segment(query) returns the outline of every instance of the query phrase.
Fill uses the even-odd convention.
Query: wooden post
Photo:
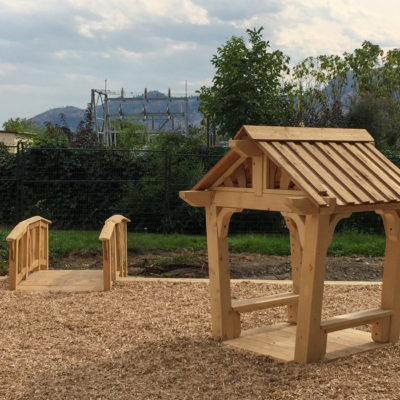
[[[16,290],[17,286],[18,263],[18,241],[14,241],[9,244],[9,289],[12,290]]]
[[[127,262],[127,224],[125,220],[122,225],[123,239],[123,260],[122,275],[123,277],[127,277],[128,273],[127,268],[128,263]]]
[[[326,352],[327,335],[321,328],[321,318],[323,295],[323,289],[325,274],[326,254],[334,233],[335,227],[341,219],[349,217],[352,213],[342,213],[340,214],[319,214],[307,215],[305,218],[304,233],[300,232],[299,236],[303,249],[299,290],[300,294],[298,308],[295,353],[295,361],[305,363],[319,360],[323,358]],[[300,223],[297,223],[298,229],[302,230]]]
[[[326,251],[330,241],[328,237],[330,215],[307,215],[305,223],[304,243],[300,283],[300,296],[299,300],[294,361],[306,363],[319,360],[324,357],[326,350],[326,334],[320,329],[323,294],[323,288],[325,273]]]
[[[400,211],[377,211],[382,217],[385,229],[386,237],[386,243],[382,291],[381,296],[381,308],[394,310],[391,319],[387,318],[373,324],[372,329],[372,339],[377,342],[397,342],[400,331],[400,219],[399,215]]]
[[[291,257],[291,263],[293,287],[293,293],[298,294],[300,293],[300,285],[301,267],[303,252],[302,241],[300,235],[304,234],[305,217],[295,214],[283,214],[287,228],[289,229],[290,235]],[[297,322],[298,303],[293,303],[288,305],[288,322],[293,323]]]
[[[230,219],[233,213],[238,211],[237,209],[221,208],[211,205],[206,207],[207,244],[208,248],[208,256],[210,287],[212,325],[212,333],[215,338],[225,340],[234,338],[240,336],[240,314],[232,310],[231,299],[229,263],[228,241],[227,237]]]
[[[106,240],[102,242],[103,252],[103,276],[104,290],[106,291],[111,290],[112,286],[111,267],[111,245],[110,240]]]

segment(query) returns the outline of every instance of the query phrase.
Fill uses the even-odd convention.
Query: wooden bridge
[[[103,270],[49,270],[48,227],[51,222],[39,216],[32,217],[19,223],[6,238],[9,243],[9,290],[45,291],[64,291],[71,292],[111,290],[113,284],[118,278],[127,276],[127,229],[126,225],[130,220],[120,215],[114,215],[106,221],[99,237],[102,242],[103,252]]]

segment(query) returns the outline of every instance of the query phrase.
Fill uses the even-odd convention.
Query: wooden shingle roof
[[[366,130],[291,127],[243,126],[235,137],[235,141],[251,141],[281,173],[287,175],[291,182],[291,188],[305,193],[316,206],[327,206],[326,198],[335,198],[338,206],[364,205],[382,203],[400,202],[400,169],[375,148],[373,139]],[[215,167],[206,174],[192,190],[202,190],[212,188],[220,176],[230,169],[239,168],[239,164],[245,160],[233,149],[226,154]]]

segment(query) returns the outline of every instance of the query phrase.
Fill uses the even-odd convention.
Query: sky
[[[10,118],[30,118],[51,108],[70,106],[84,108],[90,100],[91,88],[104,89],[107,80],[107,89],[118,91],[123,87],[126,93],[143,94],[144,88],[166,92],[170,87],[173,95],[184,95],[186,80],[189,94],[193,94],[203,85],[210,86],[214,73],[211,59],[217,49],[233,36],[246,36],[246,29],[264,26],[264,39],[269,40],[272,50],[279,49],[289,56],[293,64],[307,57],[322,54],[341,54],[361,46],[365,39],[386,49],[400,48],[400,0],[155,0],[0,0],[0,126]]]

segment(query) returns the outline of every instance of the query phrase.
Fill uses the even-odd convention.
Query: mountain
[[[131,102],[127,101],[114,101],[110,102],[110,114],[119,114],[122,108],[123,114],[134,113],[142,113],[144,106],[147,113],[162,112],[166,112],[168,106],[171,113],[181,112],[184,111],[182,102],[176,101],[171,102],[165,94],[157,91],[151,91],[147,94],[149,98],[165,98],[165,100],[147,101],[143,98],[138,98],[138,101]],[[80,121],[84,119],[84,114],[85,110],[70,106],[51,109],[33,117],[31,120],[35,121],[39,126],[44,127],[49,122],[55,125],[64,125],[63,118],[65,123],[71,130],[75,131]],[[198,110],[199,103],[196,96],[188,96],[188,117],[189,125],[194,126],[199,126],[203,116]],[[150,124],[150,118],[146,122]],[[101,112],[98,111],[100,117]]]
[[[72,130],[75,131],[80,121],[84,119],[85,110],[72,106],[68,106],[64,107],[54,108],[37,115],[30,119],[37,123],[39,126],[43,127],[49,122],[54,125],[64,125],[63,119],[65,120],[65,124]]]

